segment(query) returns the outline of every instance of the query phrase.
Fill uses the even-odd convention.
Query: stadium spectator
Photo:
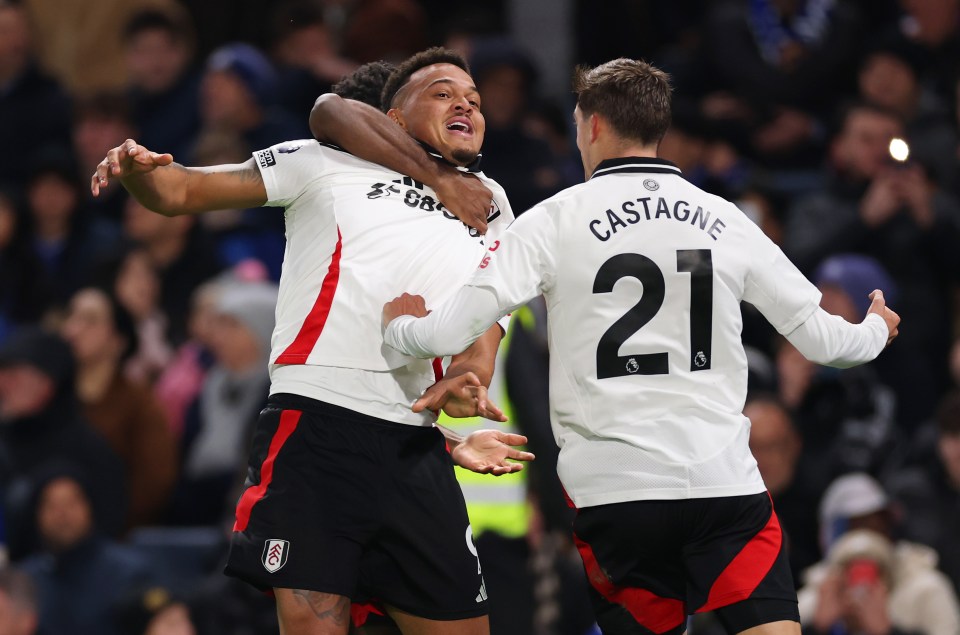
[[[948,635],[960,629],[960,614],[955,593],[944,575],[935,569],[936,555],[929,547],[901,542],[894,543],[886,536],[868,529],[856,529],[845,533],[831,548],[825,560],[808,571],[808,581],[799,593],[801,612],[805,634],[835,634],[862,633],[872,635],[892,635],[910,633],[925,635]]]
[[[307,0],[288,0],[277,5],[272,12],[271,56],[277,65],[279,76],[279,103],[290,112],[296,115],[309,112],[318,96],[331,90],[332,85],[355,70],[359,64],[338,54],[334,36],[324,19],[321,4]]]
[[[217,292],[208,342],[215,361],[206,374],[198,397],[187,413],[182,444],[183,467],[168,520],[176,524],[217,524],[229,515],[242,474],[238,467],[243,465],[258,415],[266,405],[270,384],[268,373],[271,338],[278,291],[274,284],[261,282],[224,282]]]
[[[35,548],[35,536],[28,531],[29,519],[23,516],[23,501],[12,494],[32,470],[53,460],[71,461],[86,471],[95,489],[92,500],[99,527],[107,536],[120,534],[125,516],[127,496],[122,463],[104,438],[83,419],[74,392],[74,361],[69,346],[60,338],[34,327],[24,327],[14,332],[0,348],[0,446],[4,463],[2,478],[7,487],[9,508],[6,516],[11,557],[18,558]]]
[[[178,440],[182,439],[187,411],[200,392],[206,374],[213,361],[210,347],[215,326],[214,313],[221,282],[215,279],[203,283],[194,290],[191,299],[187,327],[188,339],[175,351],[174,356],[154,385],[154,390],[167,414],[167,418],[172,431]]]
[[[133,246],[121,254],[119,261],[103,283],[105,287],[112,287],[112,293],[134,321],[136,332],[135,346],[125,360],[123,372],[128,377],[150,387],[166,368],[173,356],[172,347],[167,338],[167,326],[169,322],[160,305],[163,281],[145,249]]]
[[[46,635],[121,635],[115,625],[113,616],[114,606],[131,588],[148,583],[152,578],[153,567],[146,557],[132,548],[109,540],[101,534],[91,504],[94,485],[87,479],[84,472],[70,465],[54,464],[41,467],[33,477],[32,508],[34,525],[43,550],[21,562],[22,569],[32,577],[38,587],[40,631]]]
[[[552,151],[546,142],[530,134],[522,127],[536,86],[537,71],[529,55],[510,38],[502,37],[478,38],[472,43],[470,65],[479,92],[482,96],[482,107],[487,127],[485,135],[483,165],[485,173],[498,180],[510,194],[511,202],[518,214],[561,189],[561,175]]]
[[[948,97],[960,70],[960,3],[955,0],[898,0],[900,15],[880,30],[883,39],[900,40],[916,54],[922,70],[922,83],[932,88],[941,95]]]
[[[23,4],[36,31],[44,36],[36,41],[37,51],[42,67],[59,79],[73,96],[84,97],[97,93],[122,90],[126,80],[126,71],[123,59],[122,31],[125,24],[132,14],[150,5],[174,5],[173,0],[102,0],[93,7],[66,5],[56,0],[23,0]]]
[[[910,158],[927,170],[941,188],[952,189],[958,175],[956,151],[957,133],[952,121],[948,101],[921,83],[922,61],[918,59],[918,53],[901,41],[894,40],[875,44],[861,62],[858,73],[859,97],[865,101],[877,104],[897,114],[904,123],[905,138],[909,141]]]
[[[933,547],[940,555],[939,567],[951,580],[956,590],[960,593],[960,533],[960,392],[954,390],[946,395],[939,404],[935,419],[934,451],[918,457],[918,464],[890,475],[885,482],[892,498],[903,509],[900,531],[904,538]]]
[[[960,610],[955,593],[948,579],[936,569],[937,555],[931,547],[894,539],[897,529],[896,514],[886,493],[877,481],[863,473],[852,473],[835,480],[825,492],[820,504],[819,515],[821,542],[827,555],[824,561],[809,569],[799,594],[801,617],[814,634],[830,632],[840,623],[845,632],[887,633],[906,632],[947,635],[960,629]],[[865,559],[871,572],[847,566]],[[857,584],[867,587],[856,591]]]
[[[160,150],[184,157],[192,145],[201,125],[199,106],[200,86],[200,73],[194,66],[194,31],[188,14],[176,4],[164,8],[154,7],[133,13],[125,26],[123,36],[126,68],[129,76],[128,90],[132,105],[132,120],[141,140]]]
[[[147,387],[126,377],[123,372],[123,361],[136,349],[137,335],[132,317],[109,292],[90,287],[79,290],[71,299],[66,317],[61,327],[61,335],[71,345],[77,365],[77,391],[86,419],[101,433],[124,463],[129,499],[126,528],[158,523],[165,509],[176,478],[179,457],[174,440],[159,403]]]
[[[120,93],[100,93],[78,100],[74,108],[72,135],[74,148],[81,173],[91,173],[106,151],[124,139],[136,136],[129,112],[130,106],[128,100]],[[98,219],[106,221],[119,228],[122,220],[123,207],[127,197],[119,188],[107,196],[95,198],[86,193],[83,204],[90,215]]]
[[[202,130],[221,129],[241,135],[249,148],[264,148],[283,141],[310,137],[303,114],[298,118],[277,105],[279,86],[276,70],[264,54],[250,45],[243,43],[231,43],[215,50],[208,58],[201,85],[200,106]]]
[[[815,168],[823,148],[823,128],[839,95],[849,92],[862,35],[861,18],[852,3],[830,0],[757,0],[750,2],[726,1],[712,4],[703,27],[706,79],[713,84],[701,102],[701,112],[710,120],[723,124],[740,151],[770,167],[789,168]]]
[[[397,63],[425,47],[427,43],[427,19],[422,7],[417,0],[335,0],[325,2],[328,8],[345,10],[342,29],[338,35],[342,55],[361,64],[382,60]]]
[[[0,149],[0,176],[17,185],[29,176],[30,160],[25,160],[35,149],[55,145],[67,148],[70,142],[70,100],[59,84],[39,70],[33,55],[34,48],[26,8],[9,0],[2,0],[0,4]]]
[[[114,613],[119,635],[197,635],[198,631],[194,624],[191,610],[184,598],[164,586],[151,585],[146,587],[136,588],[119,601]],[[205,631],[201,631],[205,635],[209,634]]]
[[[36,314],[62,310],[71,296],[92,275],[97,262],[111,253],[118,247],[120,238],[118,229],[106,222],[89,216],[83,205],[85,197],[79,186],[77,166],[71,153],[66,148],[48,148],[36,153],[27,183],[26,196],[29,232],[26,240],[30,246],[36,267],[33,272],[33,282],[42,298],[41,305],[27,309]]]
[[[896,165],[889,152],[890,140],[904,135],[903,124],[896,114],[876,106],[856,102],[843,110],[840,127],[831,143],[828,188],[797,200],[788,212],[784,251],[809,275],[828,255],[849,252],[873,257],[888,272],[900,290],[898,306],[903,317],[915,325],[898,344],[901,359],[900,380],[896,385],[903,418],[898,422],[906,429],[912,429],[928,418],[940,394],[945,389],[946,345],[950,335],[950,307],[947,290],[960,280],[960,252],[955,248],[960,242],[960,202],[934,184],[918,164]]]
[[[126,236],[144,249],[150,263],[161,277],[160,308],[169,321],[167,338],[175,347],[186,339],[186,324],[190,296],[195,288],[218,273],[222,268],[213,245],[207,233],[197,226],[195,217],[181,216],[169,218],[153,213],[131,197],[128,201],[125,209],[124,226]]]
[[[39,265],[30,243],[26,217],[21,208],[20,199],[12,186],[1,186],[0,191],[0,343],[19,324],[34,322],[40,318],[45,304],[45,299],[42,289],[35,283],[34,274]]]

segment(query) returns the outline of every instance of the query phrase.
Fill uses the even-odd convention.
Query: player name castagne
[[[719,218],[711,218],[711,213],[698,206],[693,212],[686,201],[669,202],[662,197],[658,197],[655,202],[650,196],[624,201],[618,212],[608,208],[600,219],[594,219],[589,222],[589,229],[599,241],[607,241],[620,230],[639,223],[644,220],[649,221],[665,219],[689,224],[707,233],[713,240],[717,240],[726,224]]]

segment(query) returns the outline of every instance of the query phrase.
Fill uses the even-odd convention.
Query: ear
[[[591,143],[596,142],[600,134],[603,125],[600,119],[596,113],[590,115],[589,121],[590,131],[590,139]]]
[[[397,108],[392,108],[385,114],[403,129],[406,131],[407,127],[401,111]]]

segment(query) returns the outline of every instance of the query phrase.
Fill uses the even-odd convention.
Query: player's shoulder
[[[735,203],[723,197],[704,190],[681,175],[676,175],[676,186],[679,191],[693,199],[689,203],[701,205],[706,208],[715,209],[726,209],[734,211],[738,214],[743,214]]]
[[[570,205],[577,205],[582,198],[591,196],[590,191],[590,182],[576,184],[566,188],[532,206],[524,215],[534,213],[537,215],[553,215],[562,212],[563,209]]]
[[[288,163],[292,161],[300,161],[304,159],[325,161],[330,164],[337,165],[363,167],[374,165],[357,157],[341,147],[331,143],[316,140],[311,138],[285,141],[255,152],[254,157],[262,168],[270,167],[278,163]]]

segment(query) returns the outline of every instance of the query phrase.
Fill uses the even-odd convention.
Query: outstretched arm
[[[312,109],[309,120],[311,132],[318,140],[332,142],[364,160],[374,162],[424,183],[434,189],[441,202],[463,222],[485,234],[493,194],[477,178],[463,173],[430,157],[416,141],[402,128],[377,109],[358,101],[344,99],[332,93],[320,95]]]
[[[454,296],[428,315],[422,296],[404,294],[385,304],[383,312],[384,340],[388,345],[406,354],[420,358],[460,354],[481,337],[500,318],[500,308],[495,295],[488,288],[469,286],[464,286]]]
[[[211,210],[258,207],[267,202],[267,193],[259,171],[252,159],[242,164],[201,167],[185,167],[174,162],[171,154],[157,154],[129,139],[122,144],[110,150],[91,178],[91,190],[94,196],[99,196],[100,190],[109,184],[111,178],[117,178],[134,197],[148,209],[167,216],[194,214]]]
[[[793,346],[810,361],[839,368],[847,368],[873,360],[898,334],[899,316],[887,307],[881,290],[875,290],[870,295],[872,302],[862,323],[850,324],[841,317],[829,314],[819,308],[798,327],[786,336]]]

